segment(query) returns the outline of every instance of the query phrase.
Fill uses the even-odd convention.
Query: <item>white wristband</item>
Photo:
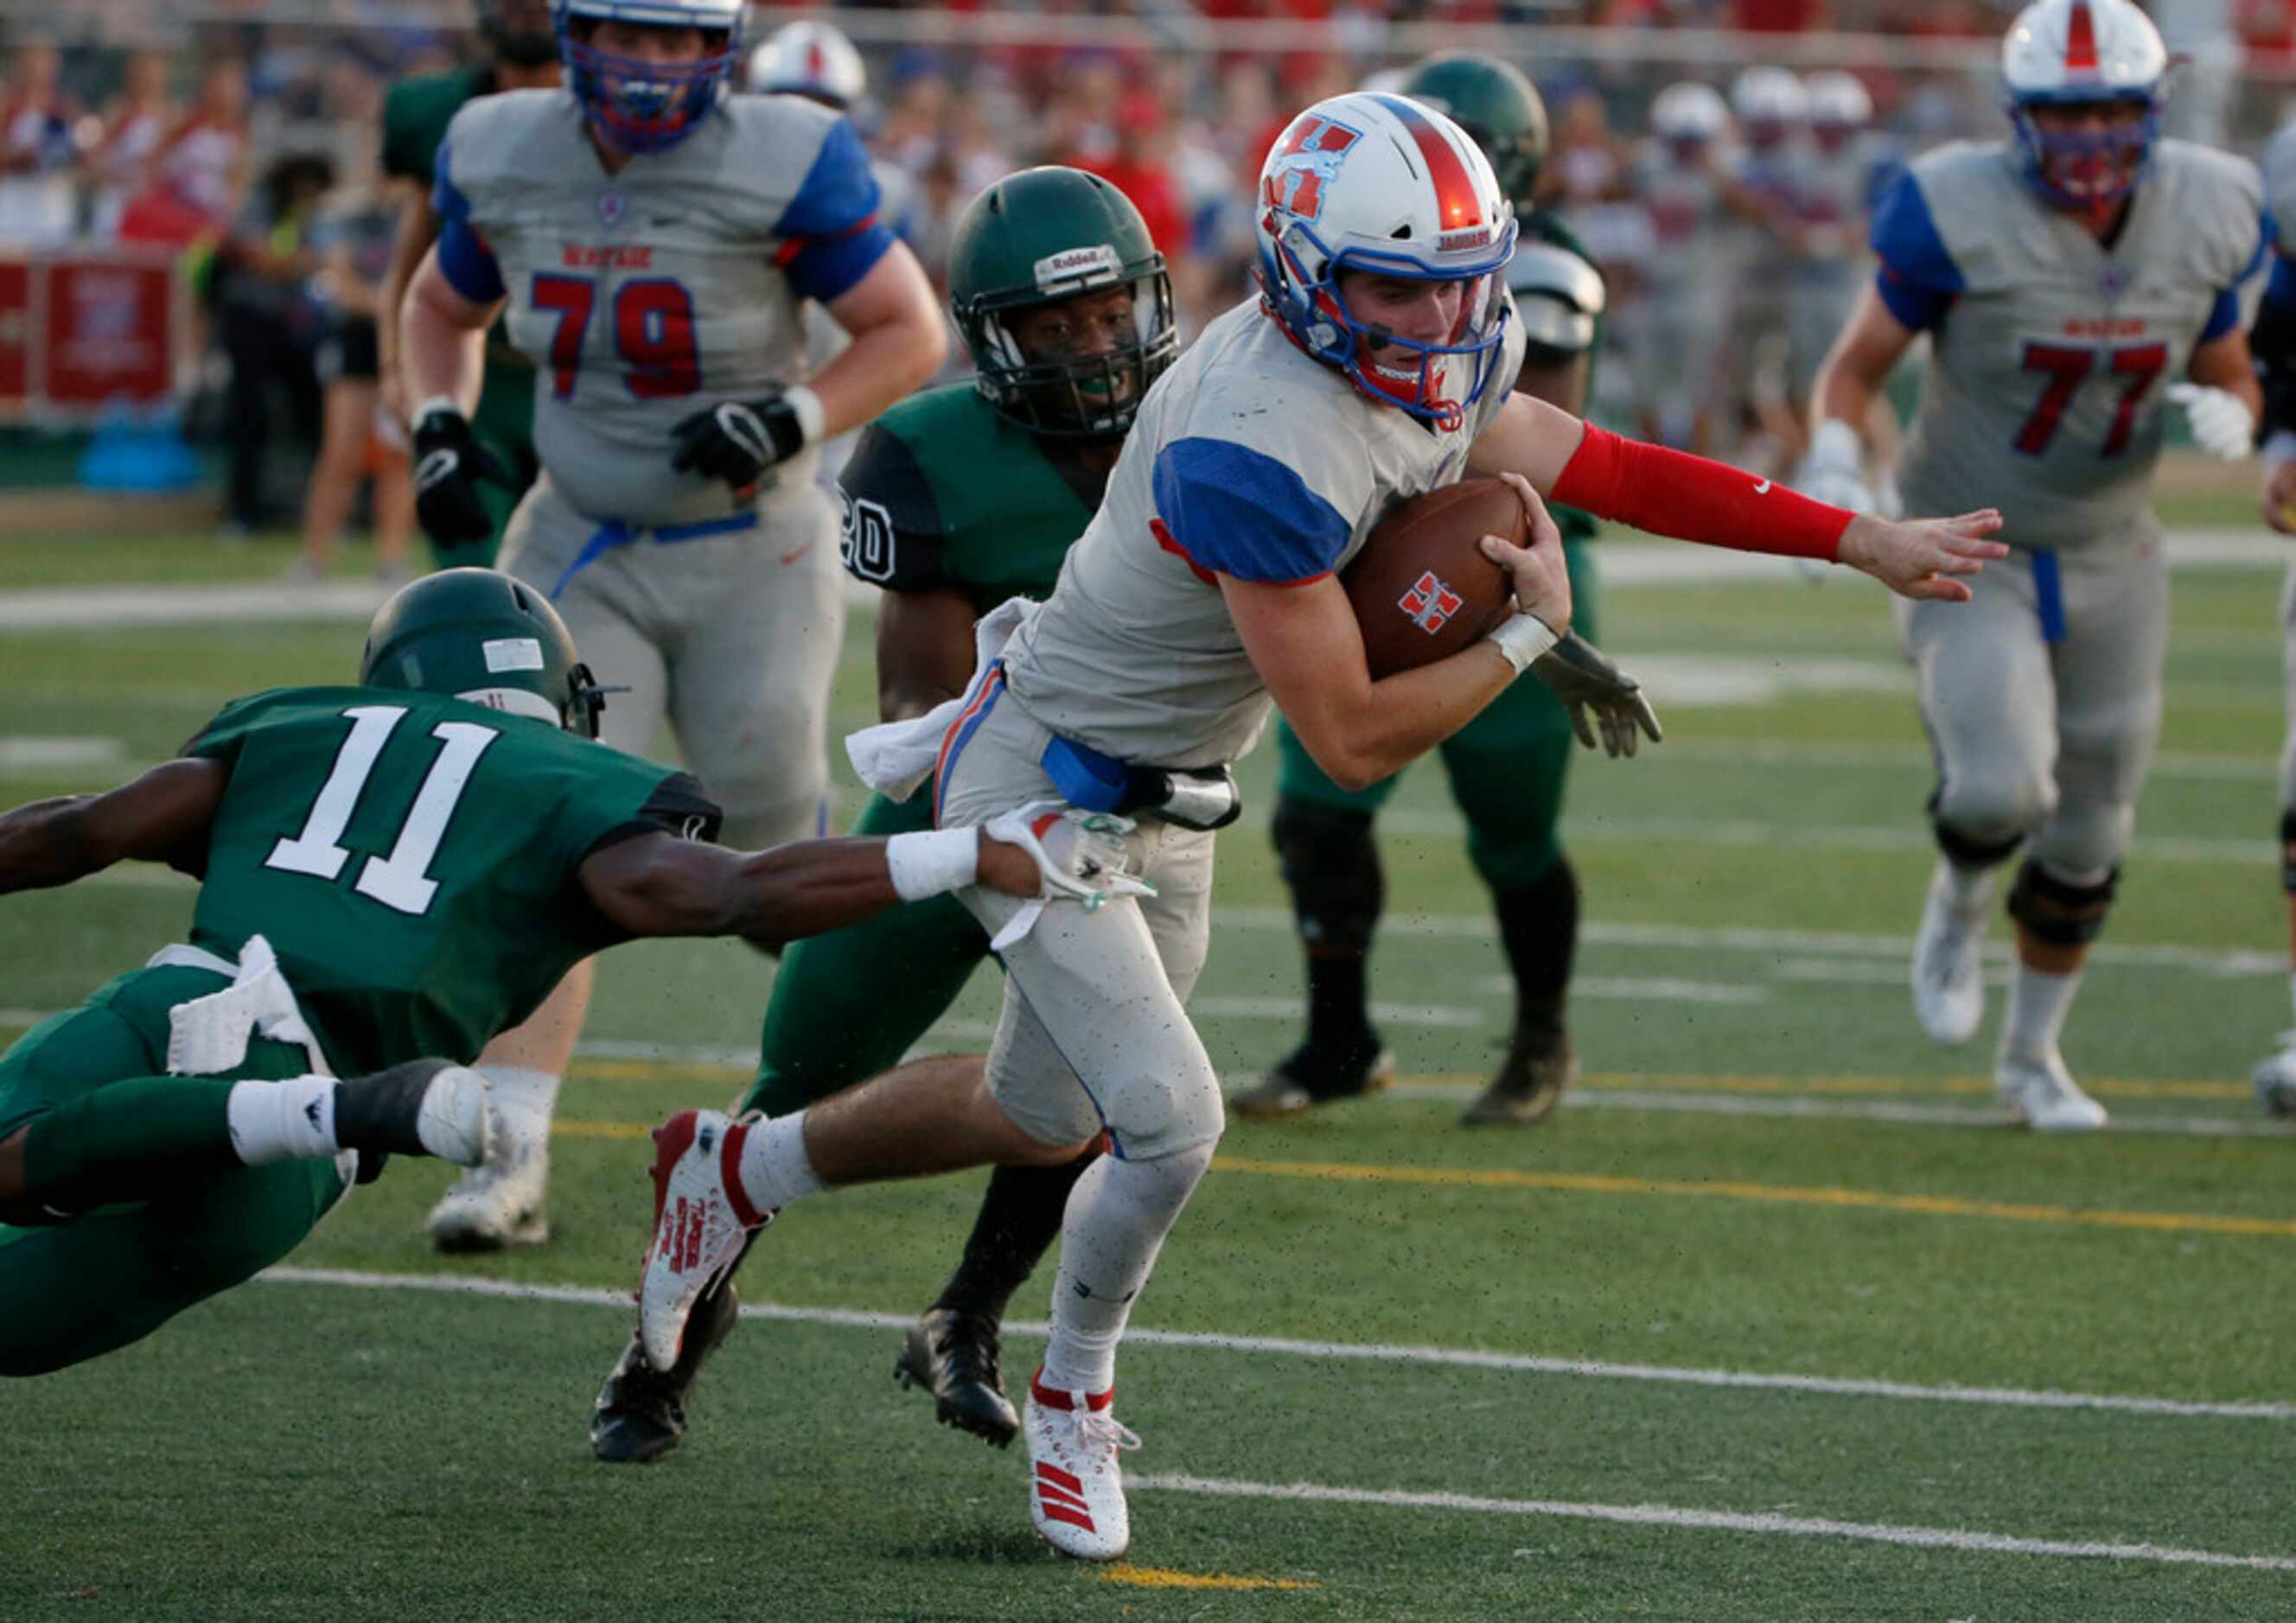
[[[782,398],[791,408],[799,424],[805,446],[816,444],[822,439],[825,426],[825,411],[818,397],[808,386],[796,385],[783,390]]]
[[[1488,635],[1487,640],[1506,659],[1518,676],[1558,644],[1561,636],[1536,615],[1520,610]]]
[[[903,833],[890,837],[885,847],[887,864],[896,892],[905,901],[921,900],[972,885],[977,879],[980,836],[976,829],[970,827]]]
[[[461,407],[453,395],[442,393],[430,398],[414,407],[408,414],[407,424],[409,428],[418,430],[425,419],[439,411],[460,415]]]

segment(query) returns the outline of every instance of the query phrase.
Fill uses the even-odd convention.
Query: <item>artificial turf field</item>
[[[655,1468],[597,1466],[582,1433],[594,1389],[619,1348],[648,1214],[644,1127],[684,1104],[723,1102],[746,1072],[769,971],[735,944],[652,944],[616,952],[560,1113],[551,1246],[501,1260],[433,1258],[419,1229],[445,1172],[401,1165],[326,1221],[288,1273],[193,1310],[138,1348],[0,1394],[0,1618],[1340,1618],[2195,1619],[2296,1618],[2296,1137],[2263,1121],[2244,1078],[2290,1017],[2273,832],[2281,709],[2276,570],[2252,564],[2179,571],[2166,734],[2118,909],[2074,1014],[2066,1054],[2115,1118],[2103,1136],[2038,1140],[2003,1126],[1987,1085],[1995,1020],[1964,1052],[1928,1045],[1906,1007],[1904,955],[1927,868],[1926,758],[1878,588],[1851,578],[1813,591],[1793,577],[1613,586],[1603,639],[1652,689],[1669,741],[1636,762],[1580,758],[1569,827],[1588,917],[1573,1023],[1590,1078],[1545,1129],[1470,1135],[1452,1122],[1504,1037],[1509,998],[1438,769],[1415,774],[1388,818],[1390,922],[1374,979],[1406,1086],[1281,1127],[1237,1123],[1167,1251],[1123,1359],[1121,1417],[1136,1430],[1133,1565],[1107,1571],[1062,1563],[1028,1529],[1021,1462],[940,1428],[888,1378],[900,1322],[935,1291],[970,1217],[979,1177],[832,1195],[790,1212],[744,1272],[756,1317],[712,1365],[687,1446]],[[168,752],[226,699],[266,684],[341,680],[357,658],[355,622],[55,628],[28,589],[265,577],[289,554],[174,540],[0,545],[0,804],[109,784]],[[124,873],[0,902],[0,1038],[181,935],[190,891],[167,874]],[[1244,1079],[1290,1046],[1300,978],[1265,834],[1272,750],[1244,769],[1258,817],[1224,840],[1216,944],[1194,1008],[1222,1069]],[[939,1035],[948,1047],[980,1045],[997,988],[983,977]],[[868,622],[849,635],[840,719],[868,717]],[[1014,1309],[1041,1318],[1048,1269]]]

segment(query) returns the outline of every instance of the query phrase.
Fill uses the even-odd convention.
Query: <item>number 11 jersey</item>
[[[617,840],[657,832],[714,840],[719,814],[691,777],[529,718],[442,695],[372,687],[276,689],[229,704],[184,752],[227,763],[231,777],[209,832],[193,943],[234,958],[251,934],[264,935],[339,1074],[357,1075],[425,1054],[470,1062],[490,1037],[526,1018],[577,961],[630,938],[591,904],[578,878],[583,861]]]
[[[2161,443],[2167,385],[2184,377],[2194,348],[2239,325],[2236,288],[2261,262],[2261,184],[2255,167],[2241,158],[2177,140],[2157,141],[2117,234],[2108,244],[2092,235],[2077,217],[2049,208],[2019,172],[2016,152],[2007,143],[1956,143],[1920,157],[1884,195],[1871,224],[1881,299],[1905,326],[1931,332],[1933,348],[1918,409],[1896,473],[1907,512],[1941,515],[1993,504],[2004,512],[2003,539],[2020,545],[2055,547],[2146,540],[2158,531],[2150,507],[2150,479]]]

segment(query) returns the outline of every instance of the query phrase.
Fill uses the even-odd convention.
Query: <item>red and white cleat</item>
[[[641,1340],[648,1360],[657,1371],[669,1371],[678,1359],[687,1320],[702,1292],[739,1259],[748,1234],[771,1218],[752,1207],[741,1190],[738,1168],[749,1125],[711,1110],[680,1111],[652,1133],[658,1152],[652,1171],[656,1193],[656,1221],[638,1292]]]
[[[1022,1424],[1031,1460],[1031,1518],[1037,1531],[1061,1553],[1080,1560],[1111,1561],[1124,1555],[1129,1542],[1128,1517],[1118,1454],[1140,1448],[1142,1440],[1111,1416],[1112,1390],[1097,1395],[1056,1390],[1041,1384],[1041,1368],[1031,1381]]]

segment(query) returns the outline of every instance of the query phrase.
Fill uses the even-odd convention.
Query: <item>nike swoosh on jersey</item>
[[[1771,488],[1772,480],[1767,478],[1760,480],[1753,488],[1753,493],[1757,495],[1766,494]]]

